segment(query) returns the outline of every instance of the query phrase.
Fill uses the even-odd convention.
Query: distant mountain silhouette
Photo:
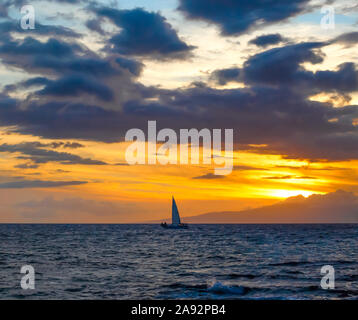
[[[247,210],[236,212],[231,211],[217,212],[213,212],[184,218],[185,223],[358,223],[358,197],[354,193],[338,190],[337,191],[323,195],[314,194],[306,198],[302,196],[290,197],[283,201],[273,205]]]

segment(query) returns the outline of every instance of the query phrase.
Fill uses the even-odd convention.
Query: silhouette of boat
[[[184,229],[188,228],[188,225],[183,223],[181,223],[179,212],[175,201],[174,197],[172,197],[172,224],[167,224],[166,222],[162,222],[161,225],[163,228],[174,229]]]

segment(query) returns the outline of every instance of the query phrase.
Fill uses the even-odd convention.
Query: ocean
[[[0,229],[0,299],[358,299],[358,225],[191,225],[185,230],[168,230],[156,225],[91,225],[1,224]],[[25,290],[20,287],[21,277],[20,268],[25,265],[31,265],[35,270],[35,290]],[[335,271],[335,288],[327,290],[321,288],[321,268],[325,265],[332,265]]]

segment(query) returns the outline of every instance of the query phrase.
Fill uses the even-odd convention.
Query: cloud
[[[27,37],[22,40],[4,39],[2,42],[0,39],[0,56],[3,60],[3,63],[7,65],[17,67],[32,73],[37,73],[52,74],[71,76],[75,74],[83,74],[98,77],[107,77],[117,75],[121,73],[121,69],[118,63],[113,65],[109,59],[101,58],[94,53],[76,43],[66,42],[52,38],[48,39],[45,43],[31,37]]]
[[[75,4],[83,2],[84,3],[90,2],[92,0],[38,0],[36,1],[53,2],[62,3]],[[29,0],[5,0],[8,6],[12,5],[17,6],[21,6],[29,2],[27,1]]]
[[[253,44],[260,47],[265,47],[269,45],[272,45],[277,44],[284,41],[284,39],[280,34],[276,33],[277,34],[268,34],[259,36],[249,41],[250,44]]]
[[[349,93],[358,91],[358,70],[356,65],[351,62],[346,62],[337,66],[336,70],[318,70],[314,72],[306,70],[302,65],[304,63],[318,64],[324,61],[324,55],[320,49],[330,43],[314,42],[309,42],[285,46],[264,51],[254,55],[248,58],[241,69],[236,67],[216,70],[211,74],[210,79],[219,84],[223,85],[230,81],[239,82],[244,82],[251,85],[274,87],[272,86],[288,87],[288,91],[296,90],[300,92],[302,96],[310,96],[322,92],[331,92],[350,100]]]
[[[263,177],[263,179],[278,180],[295,179],[316,179],[315,177],[307,176],[299,176],[289,175],[285,175],[283,176],[273,176]]]
[[[333,40],[332,39],[331,43],[336,43],[343,44],[347,46],[349,46],[354,45],[358,43],[358,32],[351,32],[349,33],[345,33],[337,37]]]
[[[15,165],[14,168],[25,169],[35,169],[39,167],[39,165],[37,164],[28,163],[24,163],[24,164]]]
[[[121,67],[130,71],[133,75],[138,76],[140,75],[142,71],[144,66],[141,62],[123,57],[119,57],[114,60],[121,66]]]
[[[295,176],[288,175],[284,175],[286,176],[273,176],[263,177],[263,179],[277,180],[286,179],[291,179]]]
[[[32,180],[23,180],[21,181],[16,181],[10,182],[0,183],[0,189],[13,189],[34,188],[49,188],[67,186],[73,186],[80,185],[88,183],[87,181],[54,181]]]
[[[240,69],[236,67],[231,67],[233,68],[219,69],[216,70],[211,73],[210,78],[212,80],[216,83],[220,85],[224,85],[232,81],[238,81],[239,79]]]
[[[73,38],[79,38],[83,36],[69,28],[63,26],[49,25],[44,25],[38,22],[36,24],[36,29],[29,29],[25,30],[21,28],[20,23],[17,21],[11,20],[7,20],[0,23],[0,35],[5,36],[10,33],[31,34],[31,36],[40,35],[55,36]]]
[[[45,143],[37,141],[32,141],[34,142],[26,142],[15,145],[18,146],[33,148],[54,148],[52,149],[64,148],[75,149],[84,147],[84,145],[76,142],[72,142],[66,141],[68,142],[59,141],[55,141],[47,143]]]
[[[126,162],[120,162],[115,164],[117,166],[128,166],[130,165]]]
[[[68,56],[74,53],[75,50],[81,50],[79,46],[72,44],[72,45],[56,39],[55,38],[51,38],[44,42],[39,41],[31,37],[27,37],[20,41],[7,40],[1,42],[0,49],[0,54],[5,55],[37,55],[49,55],[54,56],[58,58]]]
[[[268,169],[257,167],[250,166],[244,165],[235,165],[233,168],[233,170],[239,171],[252,170],[264,170],[264,171],[268,170]]]
[[[5,143],[5,144],[0,145],[0,152],[16,153],[20,153],[22,155],[16,157],[19,159],[31,160],[33,163],[38,164],[52,162],[58,162],[62,164],[71,164],[94,165],[105,165],[106,163],[102,161],[85,158],[80,157],[80,156],[65,152],[60,152],[51,150],[43,149],[45,147],[54,146],[54,144],[44,144],[36,142],[25,142],[11,145]],[[59,146],[55,144],[55,148]]]
[[[121,128],[123,121],[120,112],[111,111],[98,106],[67,102],[53,102],[41,104],[31,104],[24,109],[15,101],[11,99],[4,99],[0,104],[0,124],[5,126],[11,123],[16,123],[17,127],[14,131],[50,138],[80,138],[89,140],[104,141],[119,141],[121,137],[120,133],[124,133],[125,127]]]
[[[194,1],[188,0],[181,0],[178,9],[185,14],[187,18],[202,20],[219,25],[222,35],[239,35],[249,30],[261,28],[267,25],[280,22],[285,20],[302,12],[307,9],[308,0],[294,0],[290,1],[280,0],[270,0],[263,2],[261,0],[241,1],[230,1],[214,0],[209,2],[205,0],[198,0]]]
[[[309,80],[312,73],[305,70],[301,65],[304,62],[309,62],[312,64],[317,64],[323,62],[324,58],[322,53],[319,50],[324,44],[320,42],[308,42],[298,44],[290,45],[278,48],[274,48],[257,54],[246,60],[244,64],[244,77],[246,82],[250,83],[270,85],[290,85],[300,81]]]
[[[320,92],[331,92],[346,93],[358,91],[358,72],[354,63],[348,62],[339,65],[337,71],[327,70],[319,70],[314,73],[303,68],[302,63],[318,64],[324,61],[324,55],[319,49],[328,44],[319,42],[307,42],[271,49],[257,54],[249,58],[244,64],[243,71],[245,82],[258,85],[264,85],[271,86],[278,85],[282,87],[289,86],[301,91],[302,94],[311,95]]]
[[[355,121],[358,117],[358,106],[335,108],[328,102],[311,101],[310,96],[319,93],[329,93],[349,99],[349,94],[357,89],[357,66],[349,61],[337,66],[335,70],[322,70],[318,67],[314,73],[303,66],[308,63],[317,65],[325,60],[321,49],[331,42],[304,42],[263,51],[248,57],[243,66],[214,70],[208,83],[194,83],[189,86],[175,89],[164,89],[146,86],[136,80],[143,67],[142,62],[116,54],[98,55],[82,45],[62,40],[42,42],[38,40],[26,38],[22,40],[4,39],[0,46],[0,56],[5,64],[40,74],[40,76],[6,87],[0,98],[0,125],[10,127],[12,131],[53,139],[82,139],[109,142],[122,141],[126,131],[132,128],[146,129],[148,120],[157,119],[158,130],[167,126],[177,131],[183,128],[234,128],[236,150],[247,150],[253,152],[280,154],[285,158],[320,160],[345,160],[358,158],[358,152],[355,147],[358,141],[358,128]],[[245,88],[223,89],[209,87],[211,81],[223,84],[231,81],[244,82]],[[28,92],[26,99],[12,98],[8,95],[17,90],[21,93]],[[56,58],[55,47],[60,47],[61,57]],[[30,47],[32,55],[24,49]],[[253,145],[266,145],[259,148]],[[120,10],[114,10],[115,16]]]
[[[347,62],[339,65],[337,71],[332,71],[328,70],[322,71],[317,71],[314,75],[314,81],[317,89],[328,92],[331,91],[346,93],[358,91],[358,70],[355,64],[351,62]]]
[[[111,108],[119,108],[123,99],[139,98],[141,95],[145,96],[152,90],[134,80],[142,73],[144,65],[140,62],[133,59],[109,53],[101,56],[78,42],[50,37],[46,41],[36,39],[30,36],[23,38],[13,38],[10,29],[4,38],[0,38],[0,58],[5,66],[14,67],[22,70],[26,73],[40,75],[34,78],[5,86],[3,93],[25,93],[26,97],[23,102],[37,101],[39,103],[45,103],[63,99],[70,96],[72,103],[90,100],[95,103],[104,103],[107,108],[112,102],[117,104]]]
[[[50,80],[42,77],[38,78],[34,78],[26,81],[23,84],[24,87],[28,87],[34,85],[44,85],[44,88],[35,93],[39,95],[60,96],[62,97],[67,96],[77,96],[83,93],[96,96],[101,100],[105,101],[109,101],[113,100],[114,95],[111,89],[107,86],[98,81],[94,78],[91,78],[87,76],[79,75],[71,75],[69,76],[65,76],[56,80]]]
[[[53,102],[39,105],[33,103],[24,108],[15,99],[3,98],[0,102],[0,124],[4,126],[16,125],[13,131],[51,138],[72,139],[76,138],[100,141],[122,141],[126,130],[132,128],[141,128],[146,131],[148,119],[156,118],[158,129],[169,127],[177,131],[183,128],[234,128],[236,148],[242,146],[246,150],[254,152],[281,154],[287,157],[306,159],[327,159],[334,160],[353,159],[358,157],[358,152],[355,146],[358,141],[358,128],[352,123],[358,116],[358,107],[354,106],[335,108],[328,104],[308,100],[304,92],[294,91],[287,87],[275,88],[255,86],[247,88],[219,90],[203,86],[194,87],[183,90],[166,91],[160,94],[157,104],[143,102],[143,100],[133,101],[125,105],[123,111],[107,110],[101,107],[82,104],[73,104],[66,102]],[[254,147],[250,144],[259,144],[267,146]],[[328,121],[336,118],[335,122]]]
[[[146,11],[140,8],[129,10],[121,10],[105,7],[95,8],[92,10],[100,17],[106,17],[122,30],[113,36],[110,41],[113,46],[113,51],[126,55],[133,55],[144,56],[159,59],[182,59],[187,57],[194,48],[188,45],[182,40],[178,36],[176,32],[163,16],[158,13]]]
[[[81,73],[87,75],[91,75],[97,77],[106,77],[115,75],[119,73],[120,71],[114,68],[110,62],[110,61],[96,57],[87,56],[72,56],[67,59],[62,59],[60,60],[54,57],[50,56],[42,56],[42,58],[38,56],[32,59],[32,68],[47,69],[53,71],[57,73]]]
[[[54,148],[62,147],[65,148],[75,149],[84,147],[84,145],[76,142],[53,142],[49,144]]]
[[[203,175],[194,177],[191,179],[220,179],[225,177],[221,175],[217,175],[210,173]]]
[[[14,39],[11,35],[13,28],[13,23],[6,22],[0,25],[0,34],[2,33],[0,40],[0,55],[4,64],[17,67],[29,71],[39,73],[54,73],[62,75],[66,73],[67,75],[76,73],[89,74],[96,77],[105,77],[117,75],[121,73],[122,69],[118,63],[111,63],[112,57],[102,57],[87,48],[82,44],[75,42],[66,41],[55,36],[43,41],[34,38],[35,34],[26,32],[24,35],[31,35],[21,39]],[[17,23],[16,28],[19,28]]]
[[[85,25],[86,25],[86,27],[92,31],[94,31],[100,34],[100,35],[104,35],[107,33],[102,29],[101,24],[101,19],[91,19],[87,21]]]

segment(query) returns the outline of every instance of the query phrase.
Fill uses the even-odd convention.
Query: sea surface
[[[186,230],[168,230],[156,225],[12,225],[1,224],[0,229],[0,299],[358,299],[358,225],[192,225]],[[23,265],[32,265],[35,270],[35,290],[21,290],[20,281],[23,275],[19,271]],[[326,264],[335,268],[335,289],[325,290],[321,288],[321,268]]]

